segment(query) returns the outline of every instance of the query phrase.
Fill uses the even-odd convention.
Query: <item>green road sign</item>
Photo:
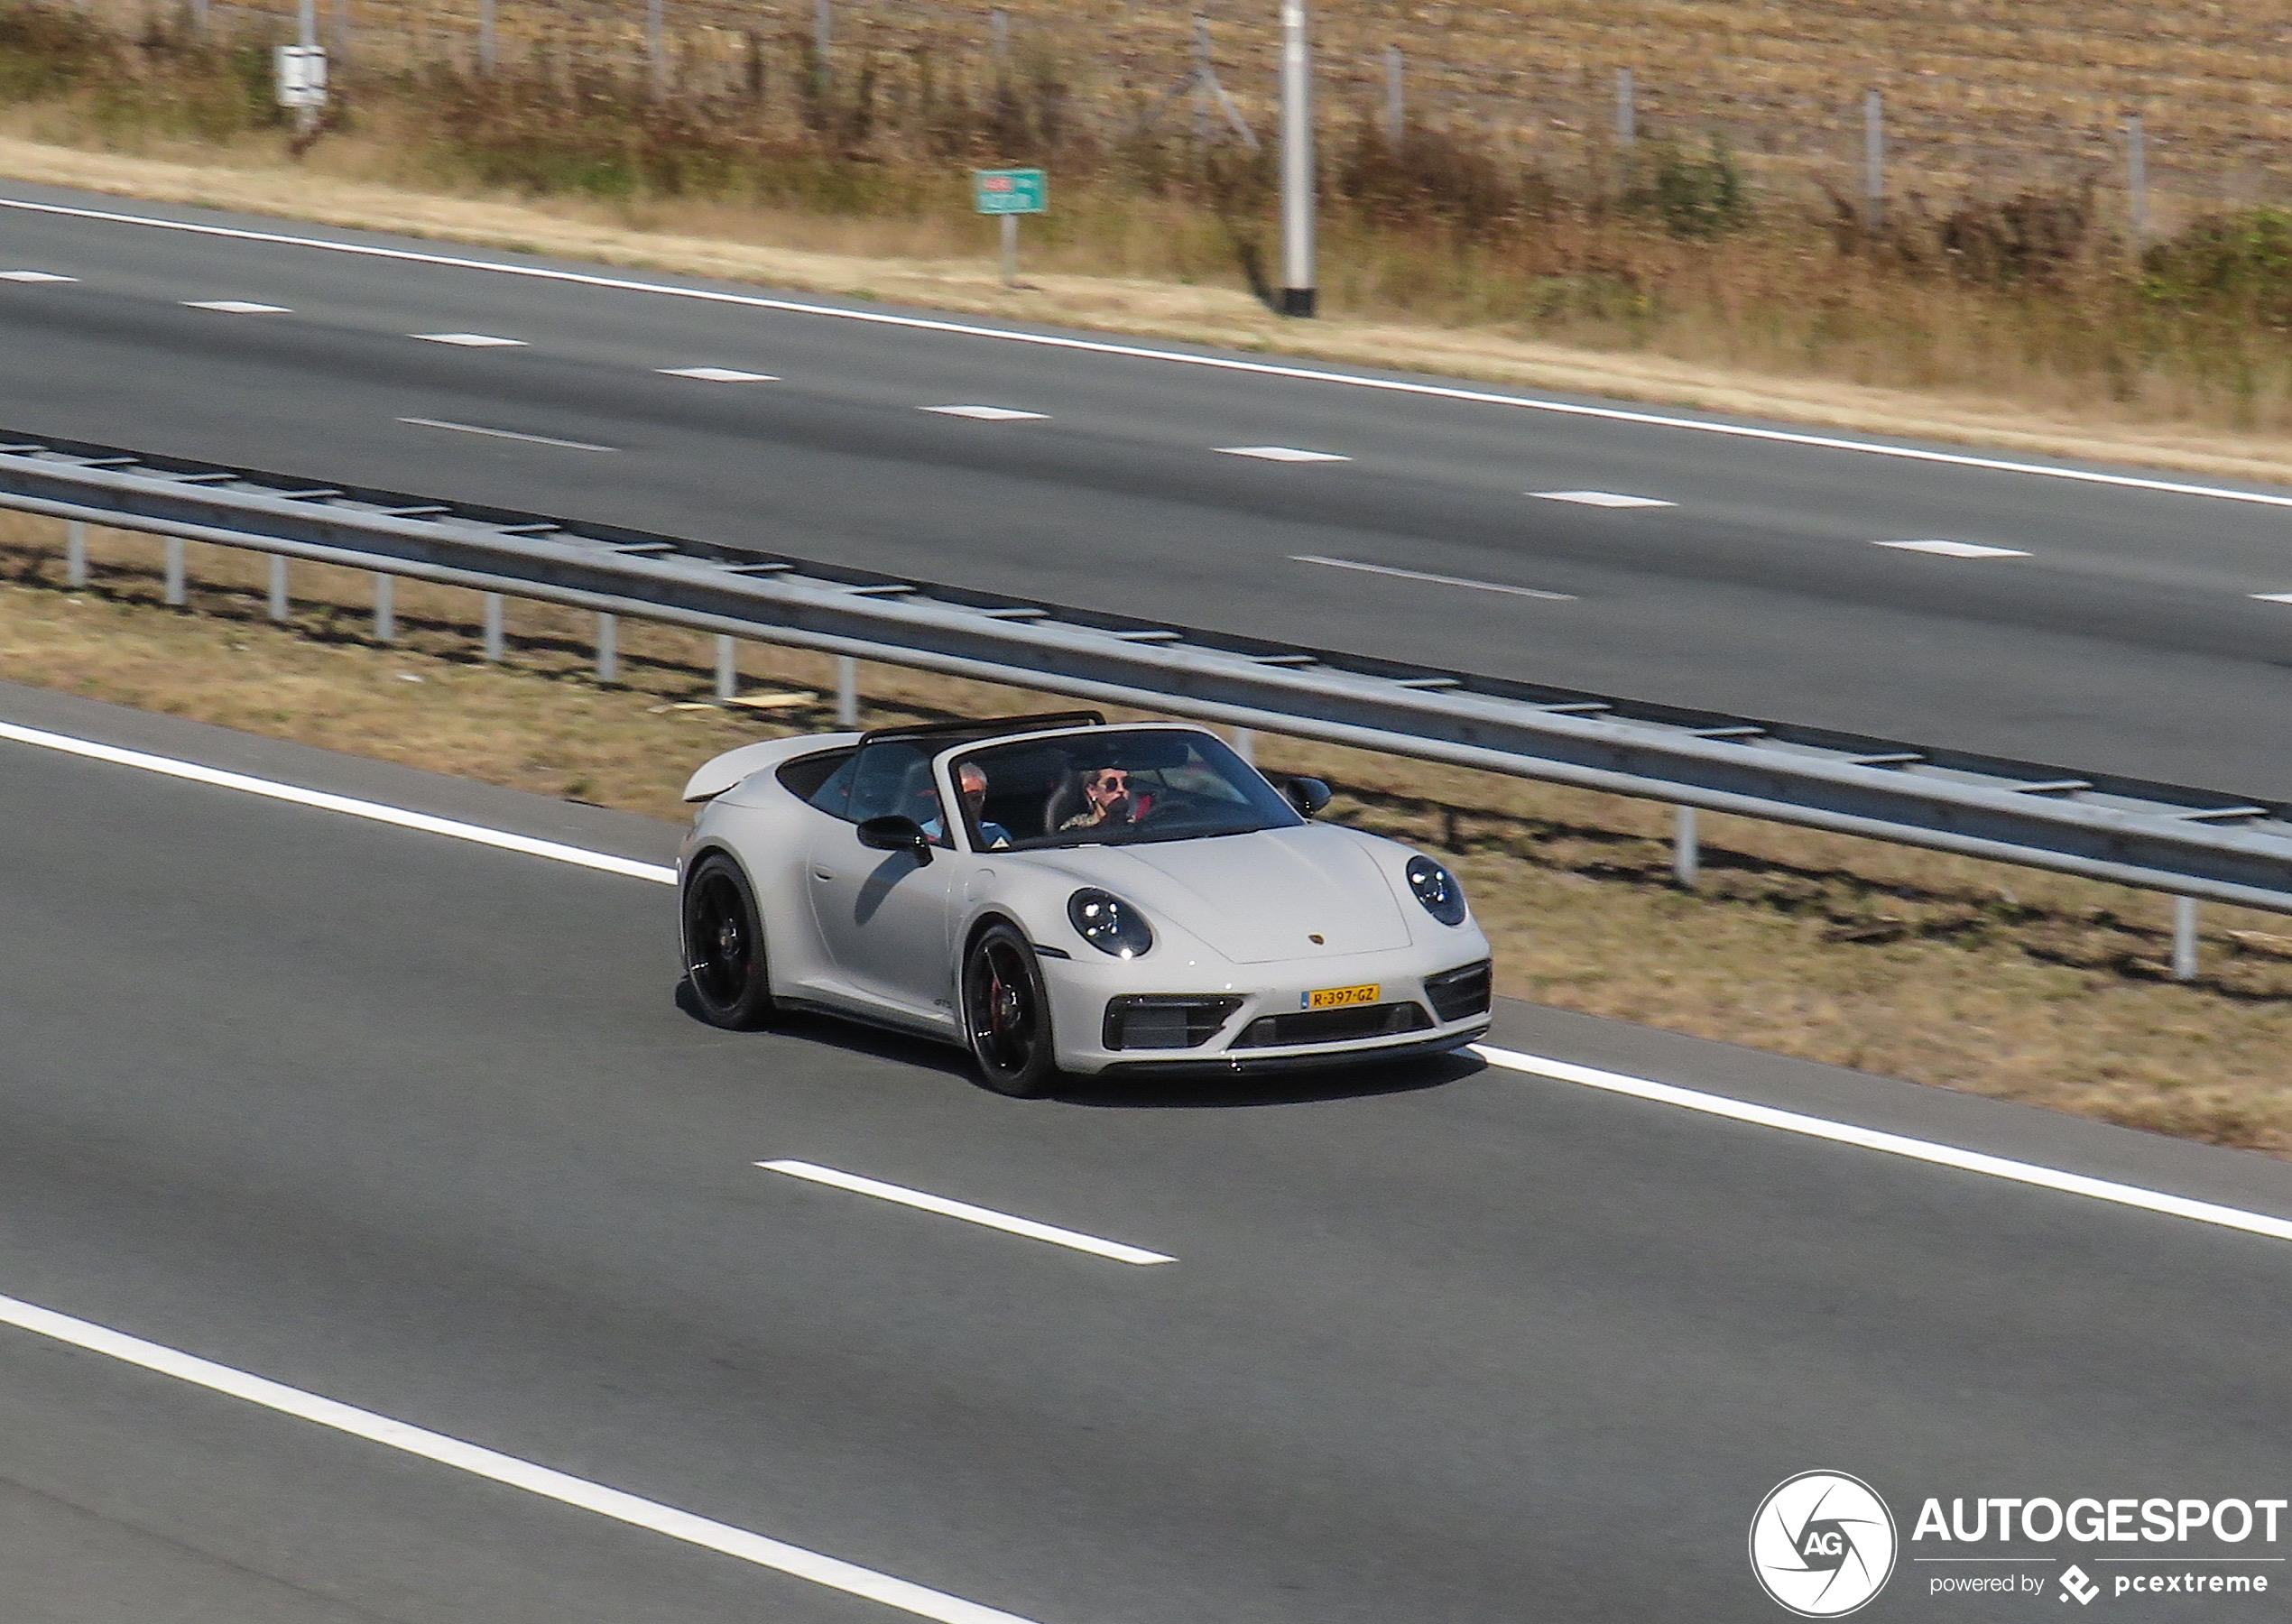
[[[1045,171],[1039,169],[974,171],[973,175],[975,212],[984,215],[1012,215],[1047,213],[1047,180]]]

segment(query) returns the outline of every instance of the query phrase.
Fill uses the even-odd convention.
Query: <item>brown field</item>
[[[1340,789],[1331,816],[1454,854],[1498,951],[1499,989],[1508,995],[2215,1142],[2292,1153],[2292,933],[2275,918],[2207,908],[2200,980],[2184,986],[2166,981],[2167,906],[2161,898],[2047,874],[1741,820],[1706,817],[1704,885],[1687,893],[1669,881],[1667,807],[1270,737],[1259,748],[1269,770],[1319,773]],[[624,624],[622,684],[591,679],[586,617],[541,605],[512,605],[512,657],[499,669],[475,660],[474,595],[402,583],[398,645],[371,642],[366,577],[298,564],[294,622],[276,628],[262,618],[259,559],[193,547],[191,609],[160,607],[154,541],[96,532],[93,588],[64,591],[54,524],[0,516],[0,678],[664,817],[681,817],[677,790],[692,767],[716,751],[761,736],[832,726],[824,658],[749,647],[744,674],[768,708],[730,711],[709,703],[708,650],[692,634]],[[1040,697],[881,668],[863,668],[864,720],[1003,712],[1040,705]]]

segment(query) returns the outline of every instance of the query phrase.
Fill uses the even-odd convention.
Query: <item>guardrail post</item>
[[[1699,835],[1696,808],[1689,806],[1675,807],[1675,824],[1673,869],[1676,882],[1683,889],[1694,890],[1698,886],[1700,865]]]
[[[284,555],[273,554],[268,557],[268,615],[274,622],[284,622],[290,618],[291,609],[289,595],[288,561]]]
[[[737,641],[732,636],[719,634],[716,640],[716,697],[719,702],[727,702],[736,697],[738,688]]]
[[[1244,761],[1254,765],[1254,733],[1252,729],[1236,727],[1233,731],[1232,743],[1236,754]]]
[[[170,536],[164,540],[164,601],[167,605],[180,607],[187,604],[185,543],[180,537]]]
[[[839,655],[836,659],[836,713],[838,727],[847,731],[857,726],[856,665],[855,658]]]
[[[390,644],[397,641],[394,611],[394,577],[385,574],[376,573],[374,577],[374,640],[380,643]]]
[[[66,522],[66,583],[69,588],[78,589],[86,587],[89,582],[85,521],[69,519]]]
[[[483,659],[489,663],[501,663],[504,656],[504,602],[503,595],[496,593],[485,593],[483,603]]]
[[[2175,981],[2186,983],[2195,979],[2198,966],[2198,906],[2195,898],[2176,895],[2173,900],[2173,932],[2172,976]]]
[[[596,617],[596,678],[600,684],[616,683],[618,675],[617,640],[617,619],[610,614],[599,613]]]

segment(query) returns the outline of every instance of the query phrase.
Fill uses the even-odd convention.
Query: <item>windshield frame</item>
[[[981,855],[1013,855],[1095,847],[1168,844],[1185,840],[1215,838],[1301,826],[1311,820],[1300,814],[1281,789],[1215,733],[1196,724],[1138,722],[971,741],[943,752],[932,764],[944,804],[960,813],[949,821],[959,826],[966,851]],[[1119,831],[1012,839],[1008,846],[988,847],[980,835],[978,816],[957,791],[957,776],[964,763],[1003,751],[1058,745],[1083,739],[1114,748],[1120,739],[1148,734],[1180,734],[1230,788],[1242,790],[1250,817],[1247,826],[1203,828],[1174,825],[1166,830],[1130,826]]]

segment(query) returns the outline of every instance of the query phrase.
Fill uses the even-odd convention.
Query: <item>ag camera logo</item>
[[[1874,1598],[1885,1585],[1895,1565],[1899,1536],[1890,1511],[1875,1490],[1857,1478],[1839,1472],[1812,1470],[1787,1480],[1770,1491],[1754,1514],[1750,1532],[1750,1555],[1754,1574],[1771,1599],[1788,1611],[1805,1618],[1829,1619],[1851,1614]]]

